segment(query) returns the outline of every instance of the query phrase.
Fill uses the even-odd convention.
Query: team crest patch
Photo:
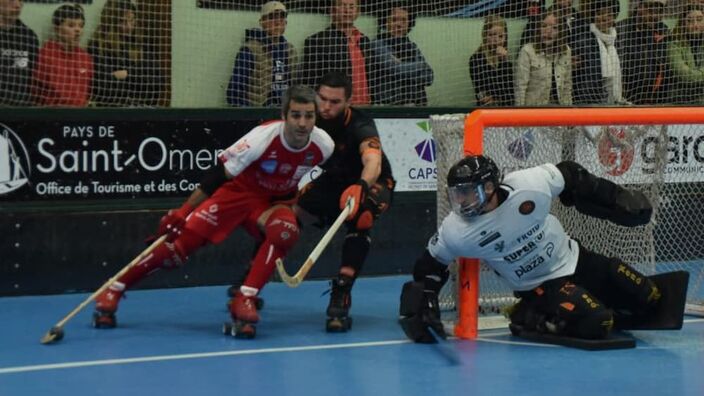
[[[519,212],[524,215],[527,215],[533,212],[535,208],[535,203],[532,201],[528,200],[521,203],[519,207]]]
[[[273,174],[275,171],[278,164],[276,160],[268,160],[261,162],[260,166],[263,171],[268,174]]]

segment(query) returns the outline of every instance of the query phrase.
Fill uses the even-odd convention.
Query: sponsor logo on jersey
[[[295,174],[294,172],[293,179],[295,180],[299,180],[305,175],[309,172],[310,172],[313,167],[311,166],[307,166],[299,165],[296,169]]]
[[[310,167],[312,167],[315,156],[315,155],[312,151],[308,151],[307,153],[306,151],[304,158],[303,165]]]
[[[491,233],[484,231],[482,231],[480,235],[483,237],[487,234],[490,234],[479,241],[479,245],[480,247],[484,247],[494,241],[500,238],[501,236],[500,232],[495,232]]]
[[[519,259],[523,257],[527,254],[533,251],[537,248],[537,243],[530,241],[519,249],[505,256],[504,255],[504,260],[511,263],[518,261]]]
[[[288,164],[282,164],[279,168],[279,173],[283,175],[290,173],[292,169],[292,165]]]
[[[527,215],[533,212],[535,208],[535,203],[530,200],[522,202],[519,206],[519,212],[523,215]]]
[[[434,246],[437,245],[439,239],[439,235],[437,231],[431,238],[429,242],[430,244],[430,245]]]
[[[503,252],[505,244],[504,241],[500,241],[494,245],[494,250],[500,253]]]
[[[540,224],[535,224],[523,234],[520,237],[516,238],[516,242],[519,243],[525,242],[527,240],[532,236],[536,234],[540,228]]]
[[[249,149],[250,147],[247,141],[244,139],[234,145],[233,150],[235,154],[240,154]]]
[[[278,164],[276,160],[265,160],[267,161],[262,161],[260,167],[264,172],[268,174],[272,174],[275,172],[277,165]]]
[[[519,278],[535,269],[540,265],[546,261],[541,255],[538,255],[525,264],[520,266],[514,270],[514,274]]]
[[[27,149],[22,141],[16,133],[4,124],[0,124],[0,195],[8,193],[18,189],[28,183],[31,170],[30,160]]]

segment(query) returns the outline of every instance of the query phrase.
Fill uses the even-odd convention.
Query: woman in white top
[[[516,106],[572,105],[572,77],[571,50],[566,43],[556,16],[553,12],[548,11],[541,16],[539,25],[531,35],[531,39],[520,50],[516,64],[514,85]]]

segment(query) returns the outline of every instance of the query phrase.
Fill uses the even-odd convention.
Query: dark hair
[[[322,85],[327,86],[333,88],[344,88],[345,96],[346,99],[350,99],[352,95],[352,83],[349,77],[344,72],[340,71],[331,71],[322,76],[318,82],[316,87],[316,91],[318,91]]]
[[[615,16],[619,15],[620,9],[620,4],[619,0],[592,0],[588,5],[588,16],[589,20],[593,22],[596,18],[597,14],[604,9],[608,9]]]
[[[408,14],[408,18],[409,26],[408,24],[409,32],[415,26],[416,20],[416,13],[413,7],[405,1],[392,1],[390,4],[384,7],[385,9],[379,20],[379,26],[385,28],[393,10],[393,9],[398,8],[405,10]]]
[[[283,96],[282,101],[282,112],[285,117],[287,115],[290,108],[290,103],[294,102],[303,104],[314,103],[316,112],[317,112],[318,106],[317,108],[316,93],[310,87],[301,85],[294,85],[287,89]]]
[[[76,4],[65,4],[58,7],[54,12],[52,18],[52,22],[55,27],[59,26],[67,19],[81,19],[85,24],[85,18],[83,9],[80,5]]]

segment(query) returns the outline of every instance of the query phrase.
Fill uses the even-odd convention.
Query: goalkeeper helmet
[[[490,158],[480,155],[472,155],[464,158],[452,166],[447,174],[448,196],[452,210],[459,215],[465,218],[471,218],[482,213],[491,197],[486,195],[485,184],[492,181],[495,191],[502,179],[501,172],[495,163]]]

